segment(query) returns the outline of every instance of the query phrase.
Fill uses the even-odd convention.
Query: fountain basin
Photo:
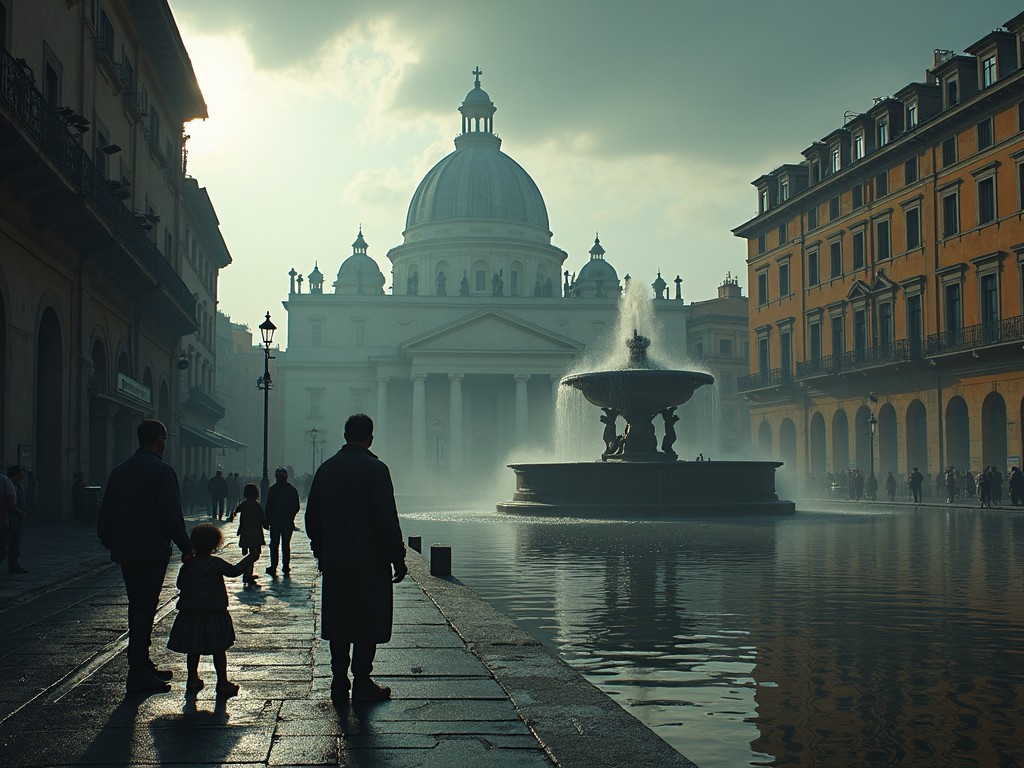
[[[624,412],[637,411],[652,415],[665,408],[680,405],[688,401],[699,387],[714,383],[714,377],[706,373],[694,371],[644,368],[627,368],[623,369],[574,374],[564,377],[560,384],[578,389],[589,402],[601,408],[611,408]]]
[[[778,499],[775,489],[775,471],[783,463],[771,461],[676,461],[672,462],[594,462],[509,464],[516,476],[516,490],[512,501],[497,504],[498,511],[515,514],[584,517],[645,518],[656,517],[704,517],[786,515],[795,513],[795,502]]]

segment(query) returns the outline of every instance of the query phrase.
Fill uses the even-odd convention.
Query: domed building
[[[520,451],[542,452],[551,445],[559,381],[586,351],[623,340],[612,339],[623,284],[597,238],[577,278],[565,269],[568,253],[554,245],[543,194],[527,171],[501,149],[502,141],[494,132],[495,104],[481,86],[478,68],[473,86],[460,106],[461,129],[453,152],[437,162],[415,188],[406,215],[403,242],[387,251],[393,269],[390,292],[360,228],[352,253],[341,262],[331,293],[325,293],[318,263],[309,274],[307,293],[293,275],[286,307],[289,314],[287,352],[279,362],[287,425],[286,452],[298,472],[314,470],[313,427],[331,451],[341,444],[344,420],[353,412],[366,412],[375,419],[375,451],[392,466],[398,491],[422,490],[423,478],[489,479]],[[654,301],[663,338],[683,351],[685,336],[683,302],[677,291],[676,299]]]

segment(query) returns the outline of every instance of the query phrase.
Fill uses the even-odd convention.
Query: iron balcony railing
[[[195,298],[165,257],[148,238],[147,234],[137,223],[132,212],[112,191],[109,184],[80,145],[80,136],[75,136],[51,105],[47,104],[22,66],[5,50],[0,50],[0,102],[13,113],[25,130],[37,140],[46,154],[72,185],[82,192],[109,226],[115,237],[155,278],[157,283],[178,303],[189,317],[195,316]]]
[[[963,351],[969,351],[988,346],[1024,340],[1024,316],[1018,316],[994,322],[984,323],[931,335],[926,339],[926,355],[933,356]]]
[[[823,356],[814,360],[797,362],[796,367],[796,377],[800,379],[837,374],[844,371],[850,371],[909,361],[918,361],[922,359],[923,347],[922,343],[904,339],[885,344],[877,345],[860,350],[853,350],[837,355]]]
[[[770,370],[737,377],[736,391],[741,393],[781,386],[790,380],[789,371],[785,372],[780,368],[775,368]]]
[[[224,418],[226,411],[225,406],[213,396],[196,387],[189,388],[189,395],[188,399],[184,404],[186,407],[203,411],[214,421]]]

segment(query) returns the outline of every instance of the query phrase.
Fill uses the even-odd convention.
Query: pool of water
[[[1001,510],[934,510],[880,513],[867,509],[845,513],[802,513],[786,518],[665,521],[588,521],[510,517],[487,511],[422,509],[402,511],[403,533],[422,536],[425,554],[431,542],[452,546],[453,575],[558,653],[586,677],[701,768],[752,766],[1024,766],[1024,514]]]

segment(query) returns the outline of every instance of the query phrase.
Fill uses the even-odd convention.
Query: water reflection
[[[1024,764],[1024,726],[1018,718],[1024,694],[1022,576],[1024,561],[1024,518],[1007,511],[930,511],[893,514],[807,514],[771,520],[620,522],[534,521],[475,512],[414,512],[403,515],[405,532],[453,545],[453,571],[458,577],[564,657],[631,712],[703,768],[747,765],[800,766],[928,765],[987,766]]]

